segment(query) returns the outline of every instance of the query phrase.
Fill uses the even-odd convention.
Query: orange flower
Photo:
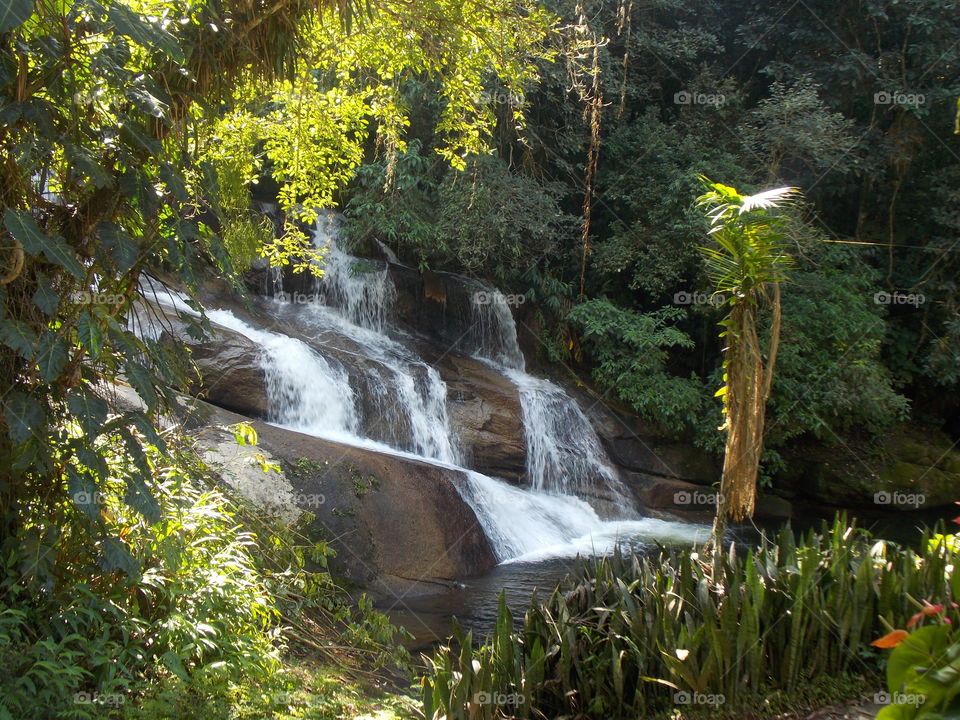
[[[875,647],[886,649],[895,647],[908,637],[910,635],[904,630],[898,629],[872,642],[871,645]]]
[[[944,607],[943,604],[931,605],[925,601],[925,607],[922,608],[920,612],[911,617],[907,624],[908,629],[914,626],[918,621],[924,617],[937,614],[943,611]]]

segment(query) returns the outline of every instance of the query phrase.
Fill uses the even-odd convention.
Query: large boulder
[[[198,340],[187,333],[183,322],[176,318],[168,316],[169,324],[161,335],[161,342],[168,343],[188,354],[187,361],[193,366],[188,378],[191,385],[186,389],[193,395],[230,410],[255,417],[268,417],[269,407],[265,374],[260,361],[260,348],[253,341],[241,334],[212,323],[213,336],[204,340]]]
[[[512,481],[518,481],[526,470],[526,444],[523,425],[523,416],[518,390],[511,381],[482,362],[466,357],[441,352],[440,348],[423,343],[418,348],[426,360],[435,366],[448,388],[448,414],[451,426],[466,456],[466,465],[482,473]]]
[[[241,449],[239,464],[232,436],[221,427],[248,419],[221,409],[206,407],[197,436],[209,462],[221,467],[222,477],[263,508],[283,508],[289,513],[291,504],[314,515],[309,531],[317,539],[326,540],[337,555],[332,563],[334,570],[375,592],[386,594],[426,591],[433,586],[484,573],[496,564],[495,556],[472,508],[461,498],[456,485],[464,481],[462,472],[412,459],[338,443],[253,421],[258,437],[257,447]],[[244,472],[242,467],[256,452],[281,465],[284,474],[265,473],[257,466]]]

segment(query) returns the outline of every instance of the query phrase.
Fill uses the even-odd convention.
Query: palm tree
[[[715,245],[699,248],[716,292],[722,296],[729,312],[720,323],[723,329],[719,336],[726,339],[724,351],[724,386],[715,395],[722,396],[724,405],[725,456],[710,547],[719,558],[728,517],[737,522],[754,513],[758,470],[762,449],[766,401],[769,396],[779,341],[781,316],[780,283],[785,280],[792,261],[785,248],[784,217],[772,211],[797,200],[801,195],[797,188],[783,187],[748,196],[741,195],[734,188],[712,182],[700,176],[708,191],[696,200],[698,206],[705,209],[711,226],[709,234]],[[770,336],[765,360],[759,334],[759,321],[765,305],[771,316]]]

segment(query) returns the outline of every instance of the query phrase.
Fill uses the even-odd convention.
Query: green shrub
[[[926,546],[919,555],[846,526],[844,518],[798,541],[789,527],[756,550],[724,555],[719,577],[711,578],[711,566],[689,550],[662,550],[656,556],[617,556],[579,564],[571,579],[544,602],[533,602],[517,632],[505,603],[501,602],[496,630],[488,642],[474,649],[471,634],[455,636],[460,649],[443,648],[435,655],[422,685],[426,718],[563,717],[637,718],[675,711],[682,699],[674,693],[712,697],[724,713],[759,707],[770,697],[802,696],[811,681],[874,672],[876,655],[868,645],[883,621],[894,624],[913,613],[909,597],[941,597],[949,585],[954,553],[949,548]]]
[[[0,586],[0,719],[140,717],[141,708],[154,708],[143,717],[203,718],[235,717],[236,706],[260,708],[258,718],[272,717],[271,698],[286,687],[281,660],[290,642],[346,666],[401,661],[404,655],[391,649],[394,630],[364,599],[355,611],[324,569],[328,552],[324,544],[307,542],[296,527],[286,527],[230,496],[188,446],[175,437],[167,438],[168,456],[146,442],[146,456],[133,460],[118,438],[107,437],[97,448],[108,472],[96,482],[97,491],[74,490],[74,499],[55,508],[23,509],[18,550],[7,555]],[[144,465],[157,507],[152,519],[133,510],[124,478],[133,463]]]

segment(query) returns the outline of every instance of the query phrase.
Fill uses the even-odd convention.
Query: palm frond
[[[767,209],[780,207],[789,202],[796,200],[800,194],[799,188],[787,186],[768,190],[749,196],[741,196],[740,201],[740,215],[756,209]]]

